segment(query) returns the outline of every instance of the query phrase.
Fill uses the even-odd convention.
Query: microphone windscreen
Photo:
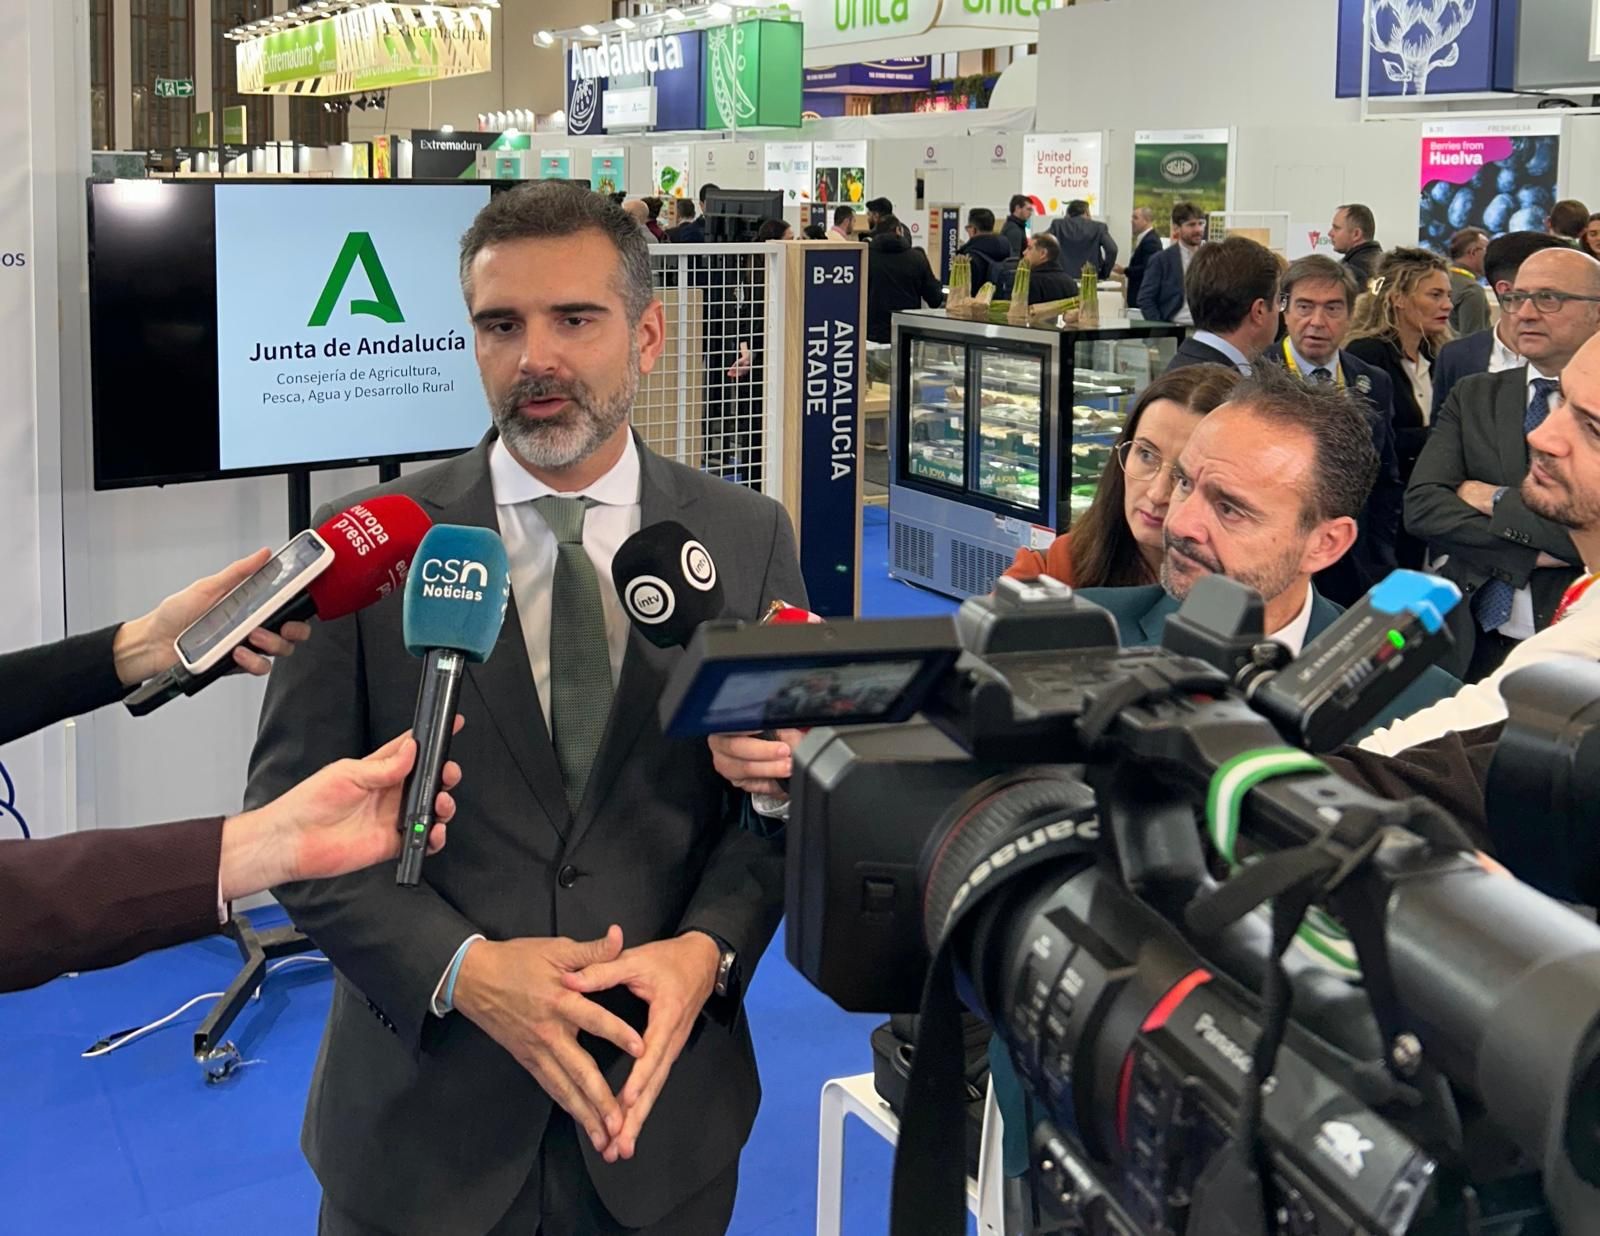
[[[342,617],[375,603],[403,587],[406,576],[418,548],[432,523],[419,505],[406,495],[391,494],[377,496],[339,512],[319,527],[318,532],[334,551],[334,563],[307,587],[319,617],[325,621]]]
[[[504,546],[498,534],[480,527],[441,524],[433,526],[424,537],[406,581],[403,620],[404,641],[409,652],[418,657],[435,648],[460,652],[472,662],[484,662],[494,650],[510,597],[509,566]]]
[[[613,561],[612,572],[617,594],[630,619],[644,636],[659,647],[684,647],[700,624],[723,616],[724,595],[716,566],[706,548],[684,526],[669,520],[642,528],[619,547]]]

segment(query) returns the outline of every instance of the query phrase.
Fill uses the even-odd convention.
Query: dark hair
[[[1303,257],[1291,263],[1283,277],[1280,295],[1286,300],[1291,296],[1295,285],[1302,282],[1331,282],[1337,284],[1344,293],[1347,309],[1353,310],[1359,289],[1355,278],[1346,266],[1324,255],[1317,254]]]
[[[676,216],[680,221],[686,222],[693,221],[697,213],[695,201],[689,197],[674,199],[674,208]]]
[[[992,210],[982,207],[974,207],[968,211],[967,223],[981,232],[987,233],[993,232],[995,225],[995,217]]]
[[[1574,240],[1581,235],[1587,226],[1590,211],[1583,202],[1573,199],[1558,201],[1551,209],[1549,216],[1549,228],[1554,233]]]
[[[609,195],[610,201],[614,204],[620,207],[627,199],[627,193],[618,191]]]
[[[1176,228],[1190,221],[1198,219],[1205,220],[1205,212],[1197,205],[1187,202],[1178,202],[1171,209],[1171,225]]]
[[[1059,243],[1054,237],[1047,234],[1041,234],[1032,238],[1031,247],[1037,248],[1045,254],[1045,261],[1059,261],[1062,251]]]
[[[1335,386],[1301,382],[1277,365],[1261,364],[1232,391],[1229,401],[1280,427],[1298,427],[1312,438],[1316,454],[1306,473],[1312,483],[1310,492],[1302,495],[1301,529],[1308,532],[1321,522],[1339,518],[1360,518],[1380,466],[1363,402],[1356,396]]]
[[[877,224],[874,230],[874,235],[898,235],[901,224],[897,217],[890,213],[880,213]]]
[[[524,239],[561,239],[587,231],[597,231],[612,243],[619,256],[620,293],[630,322],[637,322],[654,297],[647,233],[614,202],[583,187],[560,181],[525,182],[491,197],[460,240],[459,278],[470,309],[472,294],[472,266],[479,252],[488,246]]]
[[[1587,238],[1587,226],[1584,232],[1578,239],[1578,247],[1582,251],[1600,260],[1600,251],[1591,247]],[[1600,221],[1600,212],[1589,215],[1588,225],[1592,225]]]
[[[1346,212],[1346,223],[1360,229],[1365,240],[1372,240],[1375,236],[1376,227],[1374,214],[1370,208],[1362,204],[1352,203],[1339,206],[1336,210]]]
[[[826,229],[821,224],[811,223],[804,228],[803,234],[807,240],[825,240],[828,234]]]
[[[780,218],[763,219],[758,227],[754,238],[757,243],[782,240],[785,233],[789,230],[790,226],[786,221]]]
[[[887,197],[878,197],[867,201],[866,206],[867,211],[882,216],[888,216],[893,214],[894,208],[892,202]]]
[[[699,203],[703,211],[709,193],[720,191],[720,186],[712,182],[707,182],[702,184],[697,194]]]
[[[650,196],[642,199],[647,208],[647,216],[649,220],[654,221],[658,220],[663,204],[663,199],[655,196]]]
[[[1531,231],[1509,232],[1490,241],[1485,257],[1485,276],[1492,287],[1500,282],[1513,282],[1521,265],[1533,254],[1547,249],[1564,247],[1561,240],[1547,233]]]
[[[835,207],[833,214],[833,224],[837,226],[848,221],[853,221],[855,211],[853,207],[849,205],[840,205]]]
[[[1244,237],[1230,236],[1223,240],[1202,246],[1192,260],[1185,278],[1185,296],[1196,328],[1221,333],[1231,332],[1243,324],[1257,300],[1263,300],[1275,310],[1280,280],[1280,269],[1276,257],[1265,246]]]
[[[1460,260],[1479,240],[1488,240],[1488,233],[1482,229],[1474,227],[1467,227],[1456,232],[1449,239],[1447,251],[1451,260]]]
[[[1010,199],[1008,209],[1008,214],[1014,215],[1019,208],[1026,207],[1031,207],[1032,203],[1031,199],[1027,195],[1021,194],[1014,194]]]
[[[1122,467],[1112,460],[1103,470],[1091,506],[1072,524],[1070,545],[1074,580],[1077,587],[1114,587],[1146,585],[1155,582],[1128,525],[1125,510],[1126,481]],[[1233,367],[1205,363],[1174,370],[1151,381],[1139,395],[1118,438],[1117,447],[1136,439],[1144,411],[1160,399],[1175,402],[1202,416],[1227,401],[1242,377]]]
[[[1080,199],[1074,199],[1068,203],[1066,213],[1069,218],[1081,217],[1087,214],[1089,209],[1087,201]]]

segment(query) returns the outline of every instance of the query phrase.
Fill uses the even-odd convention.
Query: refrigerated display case
[[[1130,407],[1151,378],[1162,373],[1184,335],[1183,326],[1124,321],[1084,330],[1004,326],[954,319],[937,310],[896,313],[893,318],[888,515],[891,576],[958,598],[988,593],[1021,546],[1043,549],[1089,503]]]

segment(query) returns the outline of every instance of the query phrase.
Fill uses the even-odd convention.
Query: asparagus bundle
[[[1098,271],[1093,263],[1086,262],[1080,275],[1079,324],[1086,327],[1097,327],[1099,323],[1098,284]]]
[[[1013,325],[1027,325],[1029,321],[1029,292],[1031,281],[1031,268],[1025,261],[1018,264],[1013,284],[1008,312],[1005,321]]]
[[[971,259],[969,255],[956,255],[952,261],[948,294],[946,304],[947,312],[956,313],[972,301],[971,280]]]

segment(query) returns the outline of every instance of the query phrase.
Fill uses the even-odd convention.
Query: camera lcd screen
[[[924,665],[921,659],[819,666],[744,667],[722,681],[701,717],[705,725],[726,732],[787,726],[868,722],[881,720],[891,714]]]

